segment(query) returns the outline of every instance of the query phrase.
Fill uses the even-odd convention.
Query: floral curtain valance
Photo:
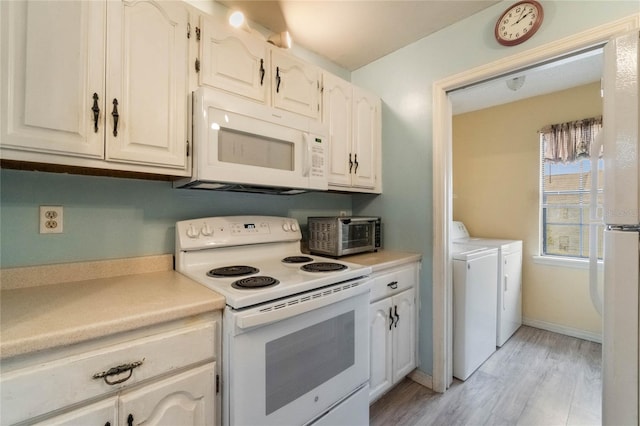
[[[546,127],[541,130],[543,136],[544,150],[544,161],[556,163],[567,163],[575,161],[580,158],[590,157],[590,150],[592,142],[602,127],[602,117],[596,117],[576,121],[551,125]]]

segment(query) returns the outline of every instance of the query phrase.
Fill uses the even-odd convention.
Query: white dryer
[[[496,307],[495,286],[497,275],[496,264],[498,256],[497,249],[493,248],[482,248],[474,246],[452,245],[451,253],[453,268],[453,376],[461,380],[465,380],[488,358],[495,352],[497,311]]]
[[[497,316],[496,345],[500,347],[515,333],[522,323],[522,240],[513,240],[471,237],[463,223],[455,220],[452,224],[451,235],[453,246],[460,245],[464,246],[491,247],[498,249],[497,274],[496,288],[497,292]]]

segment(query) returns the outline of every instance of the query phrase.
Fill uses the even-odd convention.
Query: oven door
[[[256,309],[238,313],[228,309],[225,313],[225,358],[223,362],[223,418],[226,425],[280,425],[305,424],[336,408],[340,401],[353,399],[347,397],[368,381],[369,371],[368,307],[369,299],[369,287],[365,279],[362,286],[335,291],[324,289],[315,293],[321,295],[314,299],[313,292],[302,295],[298,303],[295,298],[277,302],[290,307],[290,314],[286,313],[287,307],[263,312],[265,324],[260,324],[260,315]],[[362,404],[354,404],[355,410],[363,410]],[[368,405],[362,414],[368,420]],[[300,313],[300,305],[309,305]]]

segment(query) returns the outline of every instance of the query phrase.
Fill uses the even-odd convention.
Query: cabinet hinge
[[[191,26],[190,23],[187,23],[187,38],[190,39],[191,30]]]
[[[196,57],[195,64],[195,71],[198,73],[200,70],[200,60],[197,58]]]
[[[197,42],[198,41],[200,41],[201,37],[201,31],[199,27],[195,27],[195,33]]]
[[[216,394],[219,393],[220,389],[220,380],[219,375],[216,375]]]
[[[186,142],[186,156],[189,157],[190,155],[190,144],[188,140]]]

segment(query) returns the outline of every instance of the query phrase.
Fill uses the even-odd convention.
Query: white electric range
[[[227,304],[223,316],[223,397],[222,418],[225,425],[259,424],[264,425],[299,424],[368,424],[368,340],[369,267],[339,260],[307,255],[300,251],[301,232],[298,222],[291,218],[263,216],[231,216],[202,218],[178,222],[176,226],[176,270],[224,296]]]

